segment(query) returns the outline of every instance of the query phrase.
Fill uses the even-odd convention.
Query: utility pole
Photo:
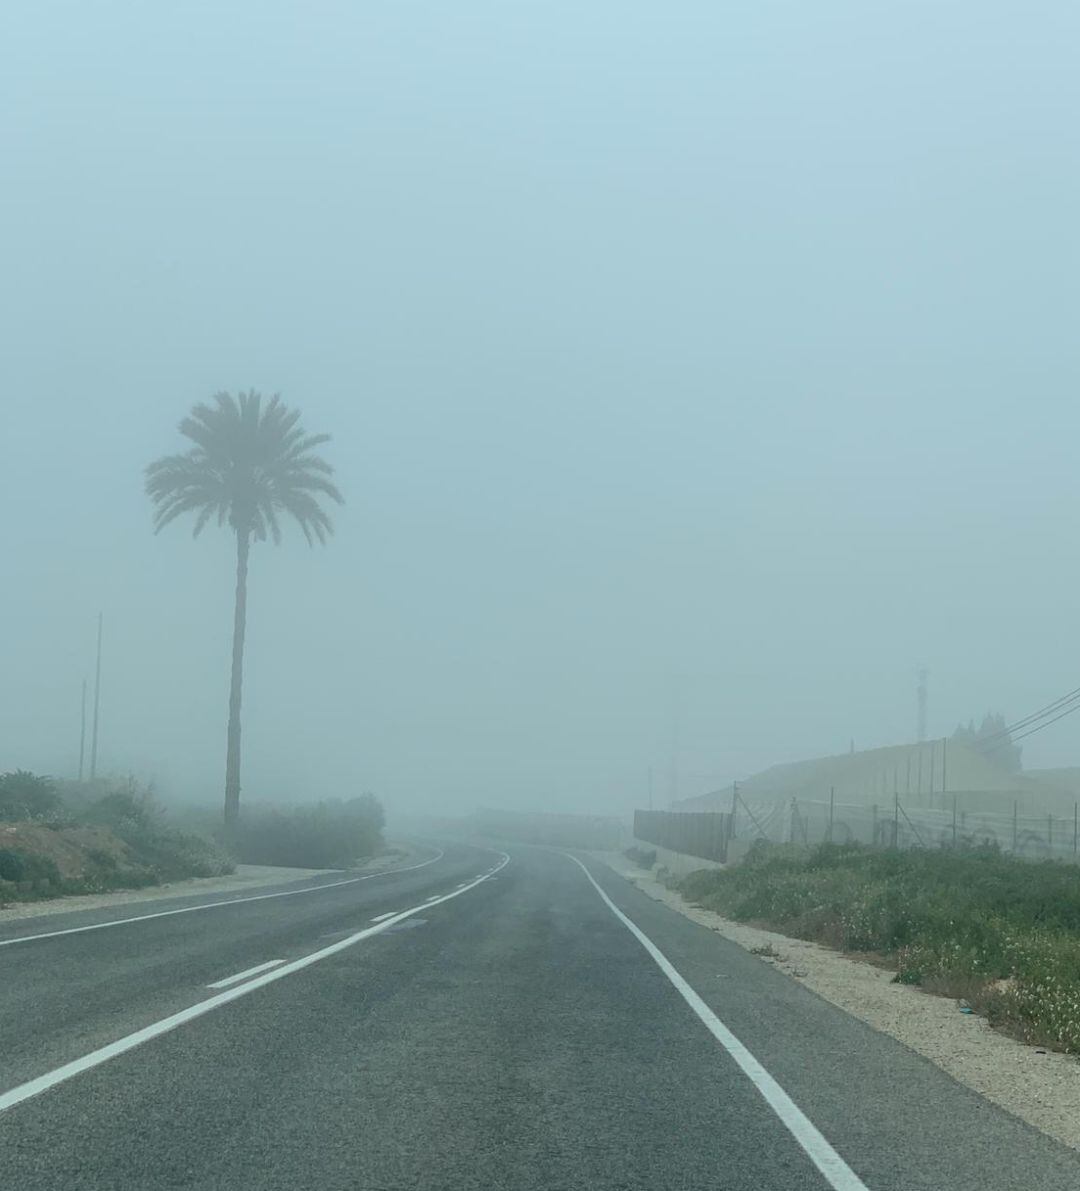
[[[89,777],[91,781],[95,780],[97,767],[98,736],[100,700],[101,664],[102,646],[103,614],[99,612],[97,640],[97,652],[93,720],[90,767]]]
[[[87,683],[85,677],[82,681],[81,704],[81,724],[79,757],[78,778],[79,783],[82,783],[84,775],[84,766],[86,735],[86,715]]]

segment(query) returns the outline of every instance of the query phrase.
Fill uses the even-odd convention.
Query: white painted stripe
[[[612,901],[580,860],[567,854],[581,869],[611,911],[637,939],[694,1012],[737,1064],[835,1191],[868,1191],[865,1185],[773,1077],[738,1039],[729,1030],[655,945]]]
[[[440,900],[440,895],[434,895],[434,896],[427,898],[426,901],[428,903],[434,902]]]
[[[302,970],[385,930],[397,922],[410,917],[427,907],[426,903],[405,910],[377,925],[366,928],[328,946],[227,989],[38,1077],[0,1094],[0,1113],[84,1072],[89,1070],[271,983]],[[440,901],[448,901],[482,883],[485,878],[479,878],[463,889],[443,895]],[[499,869],[509,863],[510,857],[501,852],[502,860]]]
[[[390,911],[374,917],[369,920],[372,922],[380,922],[391,917],[393,917],[396,911]]]
[[[171,916],[196,912],[233,905],[320,892],[385,876],[415,870],[436,862],[446,854],[440,849],[436,856],[417,864],[309,887],[301,889],[237,898],[103,922],[38,934],[0,940],[1,947],[114,927]]]
[[[221,989],[240,982],[247,978],[282,964],[285,960],[275,959],[263,963],[224,979],[208,984],[207,987],[213,989]]]

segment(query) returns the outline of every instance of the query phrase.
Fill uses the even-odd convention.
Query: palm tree
[[[327,497],[341,505],[343,498],[331,479],[333,468],[315,452],[331,436],[307,434],[299,423],[300,412],[285,405],[276,394],[266,404],[257,392],[216,394],[212,403],[198,403],[179,425],[180,432],[195,445],[185,452],[161,457],[146,468],[146,491],[154,504],[154,533],[185,513],[195,513],[194,537],[213,519],[235,532],[237,547],[236,589],[227,744],[224,817],[227,828],[234,830],[239,814],[241,738],[240,722],[249,552],[252,541],[281,540],[281,515],[288,515],[298,523],[308,542],[325,542],[333,526],[318,498]]]

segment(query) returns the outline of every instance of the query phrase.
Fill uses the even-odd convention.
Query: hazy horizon
[[[325,449],[346,498],[328,548],[308,549],[298,530],[253,550],[244,699],[244,799],[306,800],[374,790],[392,812],[494,806],[615,811],[642,803],[652,765],[659,799],[669,796],[673,753],[683,794],[794,759],[914,739],[916,670],[929,667],[929,735],[993,711],[1018,719],[1080,683],[1067,645],[1080,583],[1076,305],[1079,273],[1076,38],[1080,12],[1058,5],[798,5],[487,3],[352,6],[315,4],[80,5],[12,6],[0,14],[6,283],[0,301],[5,438],[0,771],[19,767],[71,777],[78,763],[80,682],[93,679],[96,616],[106,616],[99,769],[154,779],[166,798],[210,800],[222,790],[234,560],[229,534],[178,523],[154,538],[142,468],[181,445],[176,423],[216,390],[277,392],[334,441]],[[1076,718],[1023,741],[1025,766],[1080,764]]]

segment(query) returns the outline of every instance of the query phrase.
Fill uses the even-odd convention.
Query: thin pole
[[[918,754],[917,777],[917,790],[921,803],[921,796],[923,792],[923,761],[924,749],[920,746]]]
[[[1078,821],[1078,806],[1076,802],[1074,802],[1074,828],[1073,849],[1074,857],[1077,853],[1078,847],[1078,827],[1080,827],[1080,821]]]
[[[85,677],[82,681],[81,706],[81,724],[79,757],[78,780],[81,784],[84,776],[84,766],[86,735],[86,715],[87,683]]]
[[[1052,814],[1048,814],[1048,850],[1052,852],[1052,840],[1053,818]]]
[[[829,817],[829,834],[828,836],[829,842],[833,842],[834,823],[835,787],[830,787],[830,794]]]
[[[910,795],[911,791],[911,752],[909,751],[907,755],[906,766],[906,794]]]
[[[947,738],[943,737],[942,740],[942,784],[943,804],[944,806],[944,797],[947,791]]]
[[[955,793],[953,797],[952,818],[952,843],[954,848],[956,847],[957,839],[957,803],[956,796]]]
[[[735,838],[736,833],[735,829],[736,819],[736,813],[738,797],[738,786],[737,781],[733,781],[732,786],[732,799],[730,823],[730,838]]]
[[[898,830],[899,808],[899,797],[898,790],[894,790],[894,822],[893,845],[894,848],[898,847]]]
[[[1018,801],[1014,800],[1013,816],[1012,821],[1012,850],[1015,854],[1017,847],[1017,829],[1018,807]]]
[[[90,768],[89,776],[91,781],[95,780],[97,768],[98,738],[100,698],[101,666],[102,647],[103,613],[99,612],[97,642],[97,652],[93,720]]]
[[[931,808],[934,806],[935,780],[935,765],[936,753],[935,744],[931,741],[930,748],[929,792],[930,796],[929,804]]]

